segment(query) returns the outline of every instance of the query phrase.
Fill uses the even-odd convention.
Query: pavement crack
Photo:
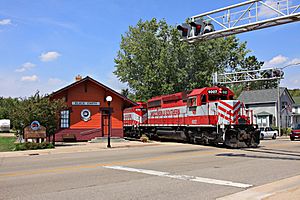
[[[75,190],[79,189],[90,188],[97,186],[97,184],[93,184],[89,185],[77,187],[74,187],[68,188],[61,190],[57,190],[57,192],[62,192]]]

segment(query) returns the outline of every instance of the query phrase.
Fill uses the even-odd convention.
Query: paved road
[[[260,149],[243,149],[237,150],[187,144],[171,143],[155,146],[115,149],[110,149],[94,152],[88,152],[8,158],[0,158],[0,199],[27,199],[103,199],[107,200],[114,199],[161,199],[165,200],[188,199],[214,199],[242,191],[251,188],[294,176],[300,175],[300,141],[292,142],[286,139],[262,141]]]

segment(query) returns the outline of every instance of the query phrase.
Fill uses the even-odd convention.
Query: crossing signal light
[[[204,26],[203,34],[209,33],[215,31],[214,26],[209,22],[207,23],[205,23],[205,28]]]
[[[193,36],[197,36],[202,34],[204,26],[204,24],[202,20],[201,19],[197,19],[199,20],[196,20],[192,22],[190,22],[190,24],[193,28]]]
[[[285,73],[281,70],[277,69],[273,71],[273,77],[283,78],[284,74]]]
[[[193,19],[193,21],[188,23],[184,23],[180,25],[177,26],[177,28],[180,32],[183,39],[189,39],[189,37],[193,37],[200,36],[203,34],[209,33],[215,31],[214,26],[208,21],[201,18],[195,18],[197,19]]]
[[[181,30],[181,34],[183,38],[188,38],[190,35],[191,27],[188,25],[190,24],[184,23],[182,25],[178,25],[177,28],[180,32]]]

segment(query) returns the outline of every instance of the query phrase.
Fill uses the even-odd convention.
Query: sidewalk
[[[58,143],[57,141],[55,149],[30,150],[24,151],[2,152],[0,152],[0,158],[5,157],[18,157],[22,156],[41,155],[59,154],[64,153],[85,152],[95,151],[106,150],[115,150],[121,148],[143,147],[148,146],[152,146],[161,145],[161,143],[157,142],[143,143],[139,141],[128,141],[124,142],[112,142],[111,144],[112,148],[107,148],[107,143],[90,143],[86,142],[66,143]]]
[[[300,175],[292,177],[291,177],[263,185],[251,188],[234,194],[219,198],[216,200],[235,200],[239,199],[248,200],[280,200],[284,199],[289,200],[296,200],[300,199]]]

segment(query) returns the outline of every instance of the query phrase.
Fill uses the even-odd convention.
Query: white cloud
[[[296,64],[300,63],[300,58],[295,58],[291,59],[285,56],[281,55],[276,55],[278,56],[273,57],[271,60],[267,61],[266,60],[263,66],[263,68],[280,68],[284,67],[288,65]]]
[[[51,52],[43,53],[41,54],[40,59],[41,61],[46,62],[52,61],[56,60],[59,56],[62,56],[57,52],[53,51],[49,51]]]
[[[65,83],[63,80],[56,78],[49,78],[48,83],[49,85],[54,86],[61,85]]]
[[[127,88],[127,85],[124,83],[120,82],[120,81],[113,73],[109,73],[108,75],[107,73],[107,77],[105,81],[104,79],[103,82],[104,84],[118,92],[121,92],[122,89]]]
[[[14,71],[19,72],[23,72],[27,70],[29,70],[34,67],[36,66],[36,65],[30,62],[27,62],[25,63],[19,68]]]
[[[263,67],[265,68],[274,67],[278,67],[278,66],[283,64],[287,62],[289,60],[288,57],[282,56],[283,55],[279,55],[274,57],[270,60],[265,62]]]
[[[37,79],[39,78],[35,75],[31,75],[33,76],[23,76],[21,79],[21,81],[32,82],[39,80]]]
[[[293,64],[300,63],[300,58],[295,58],[293,59],[287,63],[288,65]]]
[[[34,79],[37,79],[36,81],[21,81],[21,76],[18,75],[20,74],[12,73],[9,71],[4,71],[0,73],[0,82],[6,84],[0,84],[0,96],[7,97],[28,97],[33,95],[37,92],[35,91],[40,91],[40,94],[44,95],[47,94],[51,94],[51,93],[60,89],[70,83],[72,83],[64,80],[62,80],[63,83],[59,85],[50,85],[49,82],[49,78],[44,77],[37,74],[36,75],[35,74],[36,78],[34,76],[30,77]],[[58,79],[51,77],[54,79],[59,82]]]
[[[9,19],[3,19],[1,20],[0,21],[0,25],[10,25],[11,24],[11,20]]]

